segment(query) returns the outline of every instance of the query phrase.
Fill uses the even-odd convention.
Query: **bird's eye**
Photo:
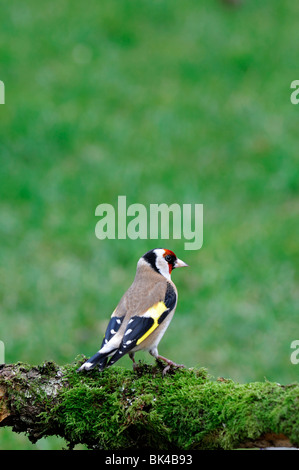
[[[172,262],[172,256],[171,255],[167,255],[166,254],[165,259],[168,263]]]

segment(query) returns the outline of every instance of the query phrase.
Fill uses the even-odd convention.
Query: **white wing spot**
[[[132,343],[131,339],[130,341],[129,339],[127,342],[126,340],[126,345],[128,345]]]
[[[115,334],[117,332],[113,329],[111,329],[110,333],[113,334]]]
[[[116,321],[119,325],[121,322],[121,320],[120,319],[116,319]]]
[[[80,367],[88,370],[91,366],[92,367],[93,364],[89,362],[87,362]]]
[[[126,331],[124,336],[125,336],[132,332],[132,329],[129,329]]]

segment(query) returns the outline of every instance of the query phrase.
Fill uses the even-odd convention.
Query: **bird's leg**
[[[177,364],[174,362],[160,355],[159,355],[157,350],[152,350],[154,351],[149,351],[151,355],[153,355],[154,356],[156,360],[160,360],[166,362],[167,364],[167,365],[163,370],[162,374],[164,375],[168,372],[171,367],[179,368],[186,367],[182,364]]]
[[[135,353],[131,352],[129,354],[130,359],[133,361],[133,370],[135,371],[138,367],[138,366],[134,358]]]
[[[160,355],[158,355],[157,354],[156,359],[161,360],[167,363],[168,364],[163,370],[162,374],[164,375],[168,372],[171,367],[180,368],[186,367],[182,364],[178,364]]]

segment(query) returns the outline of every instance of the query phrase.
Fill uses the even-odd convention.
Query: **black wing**
[[[170,283],[167,283],[167,287],[164,300],[156,303],[141,316],[133,316],[129,321],[119,348],[111,358],[108,365],[109,366],[113,364],[137,345],[144,341],[163,321],[176,305],[177,297],[176,293],[173,287]]]
[[[120,327],[124,318],[124,316],[122,317],[118,317],[114,316],[113,318],[112,316],[108,324],[100,349],[107,343],[108,343],[111,338],[116,334]],[[104,369],[106,365],[108,360],[108,356],[103,357],[98,363],[99,369]]]

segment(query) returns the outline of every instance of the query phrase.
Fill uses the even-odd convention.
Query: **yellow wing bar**
[[[160,301],[152,307],[146,312],[146,316],[153,319],[154,321],[153,325],[146,332],[136,343],[136,345],[138,345],[143,341],[159,326],[158,321],[160,317],[164,311],[168,309],[167,308],[164,302]]]

